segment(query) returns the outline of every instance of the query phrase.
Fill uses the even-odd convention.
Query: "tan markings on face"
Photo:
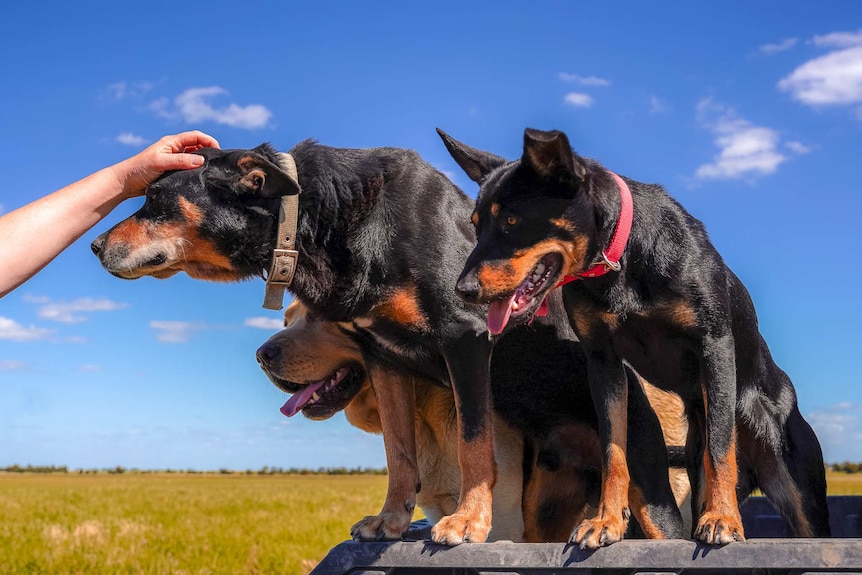
[[[105,245],[103,249],[108,249],[118,244],[124,244],[133,249],[137,246],[146,245],[149,241],[146,224],[140,220],[131,217],[116,225],[113,229],[111,229],[106,237]]]
[[[556,218],[549,220],[552,225],[563,230],[571,233],[575,233],[575,227],[573,223],[568,220],[564,218]]]
[[[374,316],[384,318],[394,322],[420,329],[427,329],[428,325],[427,320],[420,307],[416,294],[416,287],[411,285],[397,289],[388,296],[381,304],[375,307],[373,312]]]
[[[479,225],[479,216],[477,212],[473,212],[472,216],[471,217],[471,221],[475,227]]]
[[[239,275],[233,270],[229,259],[218,251],[214,243],[208,240],[201,239],[195,226],[177,226],[178,230],[177,235],[168,234],[168,239],[177,239],[179,243],[177,255],[181,257],[178,263],[179,268],[186,272],[190,277],[214,281],[223,281],[227,282],[238,281]],[[185,236],[181,235],[185,231]]]
[[[193,226],[198,227],[204,219],[199,208],[182,196],[179,199],[179,204],[183,215],[186,221]]]
[[[500,206],[498,203],[493,203],[490,207],[490,211],[491,215],[495,218],[499,215],[500,211]]]

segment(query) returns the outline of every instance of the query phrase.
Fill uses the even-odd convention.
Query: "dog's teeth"
[[[320,395],[316,392],[315,391],[312,395],[312,400],[313,402],[317,402],[320,398]]]
[[[512,303],[512,309],[515,311],[517,311],[519,307],[519,304],[517,300]]]
[[[545,270],[545,264],[540,262],[541,263],[538,263],[535,269],[535,272],[536,276],[541,277]]]

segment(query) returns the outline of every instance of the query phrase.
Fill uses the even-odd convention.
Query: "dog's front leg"
[[[369,375],[378,405],[388,469],[389,482],[386,498],[381,512],[375,516],[367,516],[352,527],[351,536],[355,539],[364,541],[390,539],[400,539],[409,527],[413,516],[419,484],[415,435],[415,389],[413,380],[383,366],[369,366]]]
[[[488,339],[487,333],[468,332],[452,342],[444,352],[450,377],[455,394],[459,434],[459,444],[458,455],[461,474],[461,488],[458,506],[452,515],[442,518],[432,529],[432,539],[437,543],[455,545],[465,542],[485,542],[491,529],[492,503],[492,490],[496,481],[496,467],[494,457],[493,428],[491,417],[490,375],[489,370],[491,352],[493,345]]]
[[[627,527],[630,514],[628,496],[630,480],[627,462],[627,396],[628,390],[626,373],[621,359],[613,350],[609,341],[597,342],[582,338],[588,358],[588,376],[590,389],[598,419],[598,428],[602,454],[602,469],[601,492],[598,513],[594,518],[585,520],[576,526],[569,540],[583,549],[593,549],[622,540]]]
[[[736,494],[738,475],[736,449],[735,413],[736,403],[736,361],[733,338],[730,334],[718,337],[708,336],[703,341],[702,380],[706,418],[706,432],[703,462],[705,495],[705,507],[699,518],[693,535],[697,539],[708,544],[724,544],[745,539]]]

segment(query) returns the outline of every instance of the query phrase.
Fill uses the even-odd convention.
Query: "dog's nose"
[[[91,249],[97,257],[103,249],[106,237],[106,232],[97,237],[91,244]]]
[[[272,342],[268,341],[259,347],[256,353],[257,361],[263,365],[270,363],[280,354],[280,346]]]
[[[463,275],[458,281],[456,285],[456,291],[461,298],[469,302],[477,302],[480,291],[480,285],[475,274],[471,272]]]

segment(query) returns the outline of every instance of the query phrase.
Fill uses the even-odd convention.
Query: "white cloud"
[[[284,324],[283,320],[269,317],[253,317],[245,319],[244,324],[245,326],[269,330],[277,330],[283,328]]]
[[[760,52],[770,55],[786,51],[794,47],[799,39],[796,38],[788,38],[776,43],[765,44],[759,47]]]
[[[101,366],[93,364],[85,364],[78,366],[78,371],[85,372],[98,372],[102,370]]]
[[[734,179],[750,176],[772,174],[787,158],[778,151],[779,134],[771,129],[754,125],[746,119],[739,117],[733,109],[705,98],[698,103],[697,109],[700,122],[716,136],[714,142],[720,150],[713,162],[699,166],[695,176],[701,179]]]
[[[854,32],[836,32],[824,35],[814,37],[812,41],[815,45],[820,46],[845,47],[862,45],[862,28],[858,31]]]
[[[148,140],[141,136],[128,132],[123,132],[116,137],[116,141],[122,144],[136,147],[141,146],[148,142]]]
[[[27,365],[23,361],[15,360],[0,360],[0,372],[16,372],[23,371],[27,369]]]
[[[228,94],[227,90],[217,86],[198,88],[190,88],[174,98],[173,107],[165,97],[154,101],[149,107],[159,115],[167,117],[180,117],[187,123],[194,124],[209,121],[234,127],[248,129],[254,129],[266,127],[272,117],[272,112],[264,106],[259,104],[252,104],[243,106],[233,103],[223,107],[214,107],[211,102],[214,97]]]
[[[53,330],[39,328],[33,325],[26,327],[11,319],[0,316],[0,340],[7,340],[23,342],[42,340],[48,339],[54,334]]]
[[[197,329],[195,324],[189,322],[171,321],[156,321],[149,322],[149,326],[158,331],[157,340],[166,343],[184,343],[188,341],[193,330]]]
[[[649,114],[661,114],[669,112],[672,110],[671,106],[656,96],[652,96],[649,101]]]
[[[585,86],[596,86],[605,87],[610,85],[611,81],[607,79],[595,76],[583,76],[576,74],[560,72],[557,77],[562,81],[568,83],[574,83]]]
[[[778,83],[779,89],[790,93],[793,98],[810,106],[862,104],[862,46],[855,46],[831,52],[826,55],[808,61],[797,68],[793,72]]]
[[[812,148],[801,143],[797,141],[787,141],[784,145],[793,152],[799,155],[803,155],[811,152]]]
[[[832,463],[848,460],[853,461],[862,461],[862,405],[844,402],[809,414],[805,416],[814,430],[822,446],[825,461]]]
[[[594,102],[593,98],[589,94],[572,92],[565,95],[564,102],[574,107],[580,107],[587,108],[592,106]]]
[[[107,86],[107,93],[109,98],[117,101],[132,98],[137,98],[142,96],[148,92],[154,87],[150,82],[118,82]]]
[[[81,313],[101,311],[114,311],[128,307],[128,304],[120,303],[105,299],[82,298],[69,302],[53,302],[48,298],[37,296],[25,295],[23,299],[28,302],[42,305],[38,312],[38,316],[43,319],[70,324],[84,322],[87,318]]]

